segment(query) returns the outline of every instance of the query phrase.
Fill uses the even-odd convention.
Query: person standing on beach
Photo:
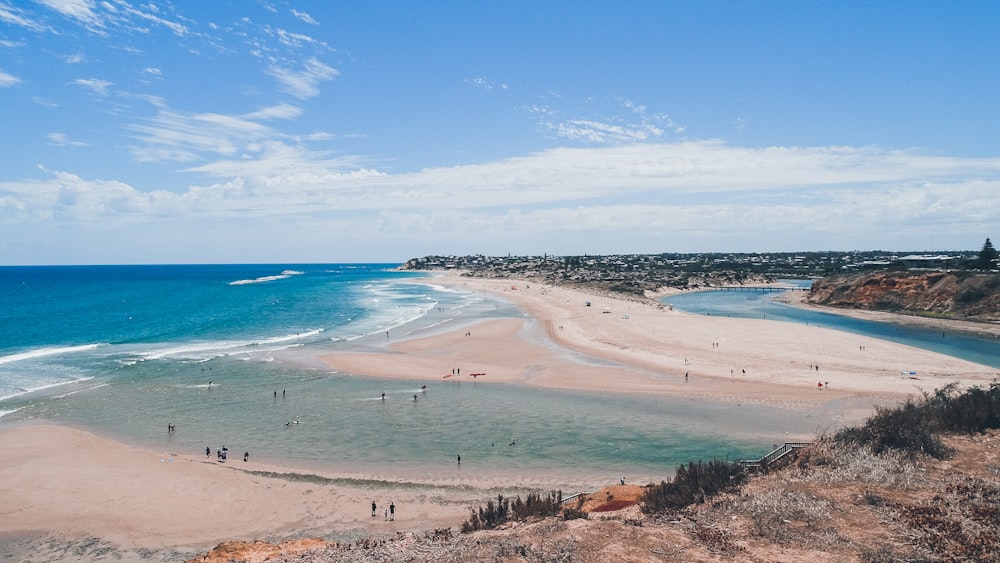
[[[371,513],[371,517],[374,518],[376,516],[377,506],[375,501],[373,500],[371,504],[371,508],[372,512]]]
[[[457,458],[457,465],[461,466],[461,455],[458,455]]]
[[[205,453],[206,451],[206,458],[210,457],[210,455],[211,451],[209,446],[206,446]]]
[[[244,456],[244,462],[248,462],[249,455],[248,451],[245,451]]]
[[[393,502],[391,502],[389,506],[390,521],[394,521],[394,517],[395,507]]]

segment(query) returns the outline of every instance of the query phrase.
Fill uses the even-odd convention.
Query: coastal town
[[[519,279],[538,283],[583,285],[593,289],[640,296],[666,288],[681,289],[698,289],[730,285],[746,285],[770,283],[780,278],[818,278],[840,273],[886,270],[933,269],[960,266],[974,259],[977,254],[969,251],[946,252],[825,251],[789,253],[680,253],[556,256],[552,255],[532,256],[427,256],[408,260],[401,268],[405,270],[427,270],[460,271],[471,277]]]

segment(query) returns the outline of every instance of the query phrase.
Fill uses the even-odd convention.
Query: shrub
[[[481,506],[471,510],[470,518],[462,526],[461,531],[464,533],[473,531],[494,529],[511,520],[524,521],[532,517],[542,518],[559,514],[562,509],[562,496],[561,491],[554,491],[543,497],[537,493],[530,493],[523,502],[519,495],[513,502],[499,494],[495,504],[493,500],[488,501],[485,507]]]
[[[922,400],[915,402],[911,399],[897,408],[877,407],[876,414],[862,426],[844,428],[833,437],[837,441],[869,446],[878,454],[892,449],[912,454],[924,454],[940,459],[948,457],[951,453],[938,436],[940,432],[980,433],[992,428],[1000,428],[1000,383],[994,381],[987,389],[973,387],[960,394],[954,384],[947,385],[931,394],[924,394]]]
[[[657,513],[672,509],[680,509],[692,504],[704,502],[710,496],[740,484],[746,479],[746,474],[738,463],[719,460],[713,460],[706,462],[698,461],[679,466],[675,475],[671,481],[648,487],[640,501],[641,510],[648,514]]]

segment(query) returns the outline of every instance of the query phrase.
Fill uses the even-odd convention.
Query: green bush
[[[664,481],[659,484],[648,487],[640,501],[641,510],[649,515],[673,509],[680,509],[692,504],[704,502],[710,496],[745,482],[746,475],[739,463],[715,459],[708,462],[698,461],[679,466],[673,479],[669,482]]]
[[[941,441],[939,434],[945,432],[980,433],[992,428],[1000,428],[1000,383],[993,381],[987,389],[973,387],[960,394],[954,384],[943,387],[932,394],[925,394],[921,400],[914,402],[911,398],[896,408],[876,407],[876,414],[861,426],[845,428],[835,434],[834,439],[844,443],[870,446],[877,453],[893,450],[911,454],[923,454],[940,459],[948,457],[952,452]]]
[[[559,514],[562,509],[562,491],[554,491],[543,497],[537,493],[530,493],[523,502],[519,495],[513,502],[499,494],[495,503],[491,500],[487,502],[485,507],[481,506],[476,509],[471,509],[470,518],[462,525],[461,532],[467,532],[494,529],[509,521],[525,521],[532,517],[542,518]]]

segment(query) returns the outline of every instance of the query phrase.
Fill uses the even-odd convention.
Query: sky
[[[63,264],[400,262],[425,255],[563,255],[680,252],[784,252],[837,250],[976,251],[1000,233],[1000,2],[708,1],[276,1],[0,0],[0,265]]]

